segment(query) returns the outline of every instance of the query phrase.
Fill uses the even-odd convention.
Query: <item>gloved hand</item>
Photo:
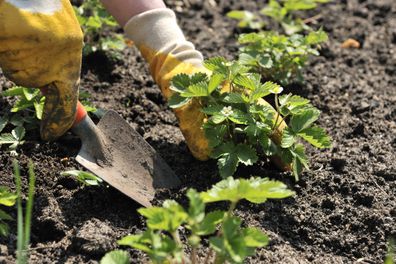
[[[46,100],[41,127],[41,137],[45,140],[53,140],[65,133],[72,125],[75,117],[81,64],[81,56],[83,41],[83,35],[69,0],[0,0],[0,66],[7,77],[18,85],[35,88],[40,88],[45,92]]]
[[[163,95],[168,99],[172,96],[173,92],[169,89],[171,79],[176,75],[181,73],[190,74],[197,72],[204,72],[208,71],[203,67],[203,58],[200,52],[195,49],[192,43],[187,41],[177,23],[174,12],[169,9],[161,8],[144,12],[131,18],[126,24],[124,28],[127,37],[133,41],[149,64],[151,73],[155,81],[161,88]],[[207,160],[211,151],[202,126],[205,116],[201,111],[200,105],[193,99],[189,104],[174,110],[178,119],[180,128],[186,140],[188,146],[193,155],[200,160]],[[273,139],[275,143],[280,144],[281,136],[280,132],[274,135]],[[284,129],[284,123],[281,124],[280,130]],[[280,163],[278,165],[285,165]]]

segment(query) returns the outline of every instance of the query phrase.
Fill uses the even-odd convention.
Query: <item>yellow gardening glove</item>
[[[177,24],[174,12],[168,9],[155,9],[138,15],[130,19],[124,28],[126,34],[136,45],[150,65],[150,70],[154,79],[161,88],[163,95],[168,99],[172,96],[173,92],[169,89],[171,79],[176,75],[181,73],[190,74],[198,72],[208,72],[203,66],[203,58],[200,52],[195,49],[192,43],[186,41],[182,32]],[[178,118],[180,128],[186,140],[188,146],[193,155],[200,160],[207,160],[211,151],[202,127],[205,116],[201,111],[201,107],[194,99],[188,104],[175,110],[176,117]],[[280,145],[281,132],[275,134],[273,140]],[[281,126],[281,129],[285,128],[283,122]]]
[[[45,91],[46,99],[41,127],[41,135],[44,140],[53,140],[65,133],[73,124],[76,109],[81,63],[81,54],[83,42],[83,36],[78,22],[74,14],[73,8],[68,0],[0,0],[0,66],[7,77],[18,85],[35,88],[41,88]]]

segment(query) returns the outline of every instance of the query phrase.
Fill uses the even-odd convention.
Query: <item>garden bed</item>
[[[236,173],[240,176],[260,175],[285,181],[297,194],[294,198],[270,201],[261,205],[240,204],[236,213],[243,218],[246,224],[258,227],[270,235],[271,241],[268,247],[258,250],[256,256],[249,259],[248,263],[381,263],[386,253],[386,241],[396,235],[396,6],[393,0],[340,0],[320,7],[315,14],[319,13],[318,22],[329,35],[329,41],[324,45],[320,56],[312,59],[304,72],[305,81],[303,85],[294,84],[285,89],[309,98],[322,112],[319,123],[333,137],[333,147],[329,150],[318,151],[308,150],[311,160],[311,171],[304,172],[296,184],[289,173],[282,173],[264,161],[258,166],[242,168]],[[83,169],[74,159],[79,149],[79,140],[69,133],[53,144],[41,142],[38,135],[28,135],[26,143],[19,148],[19,159],[25,173],[29,158],[34,162],[37,176],[37,187],[32,228],[31,263],[95,263],[108,251],[117,247],[116,240],[126,235],[144,230],[144,220],[135,211],[140,206],[111,187],[81,187],[74,179],[61,176],[59,172],[74,168]],[[215,161],[199,162],[192,157],[177,126],[176,118],[168,107],[150,76],[145,63],[134,48],[125,51],[122,60],[115,60],[102,53],[94,53],[84,59],[81,87],[92,94],[91,100],[95,106],[118,111],[162,156],[182,180],[182,189],[162,192],[157,195],[158,204],[164,198],[181,199],[186,190],[191,187],[204,191],[219,180]],[[186,35],[206,57],[221,55],[231,59],[237,51],[236,34],[240,32],[235,22],[225,17],[227,11],[238,9],[259,10],[266,2],[249,0],[233,1],[191,1],[191,8],[178,4],[182,1],[166,1],[177,12],[179,21]],[[11,221],[11,236],[0,239],[0,263],[11,263],[15,262],[16,223]],[[0,184],[14,188],[11,157],[4,146],[0,153]],[[340,46],[348,38],[356,39],[362,46],[358,49],[345,49]],[[0,97],[0,115],[10,110],[10,102]],[[135,264],[144,259],[141,253],[130,250]],[[12,85],[4,79],[0,78],[0,91]],[[16,218],[16,210],[7,211]]]

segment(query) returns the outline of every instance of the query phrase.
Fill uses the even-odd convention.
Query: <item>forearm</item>
[[[101,0],[101,1],[107,10],[117,21],[123,28],[130,18],[136,15],[149,10],[160,8],[165,8],[166,6],[162,0]]]

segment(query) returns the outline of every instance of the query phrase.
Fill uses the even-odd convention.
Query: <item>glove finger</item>
[[[78,86],[79,80],[73,84],[58,82],[52,83],[44,88],[45,90],[46,101],[44,107],[43,116],[40,129],[41,138],[46,141],[53,141],[62,136],[65,132],[71,128],[75,119],[78,93]]]

